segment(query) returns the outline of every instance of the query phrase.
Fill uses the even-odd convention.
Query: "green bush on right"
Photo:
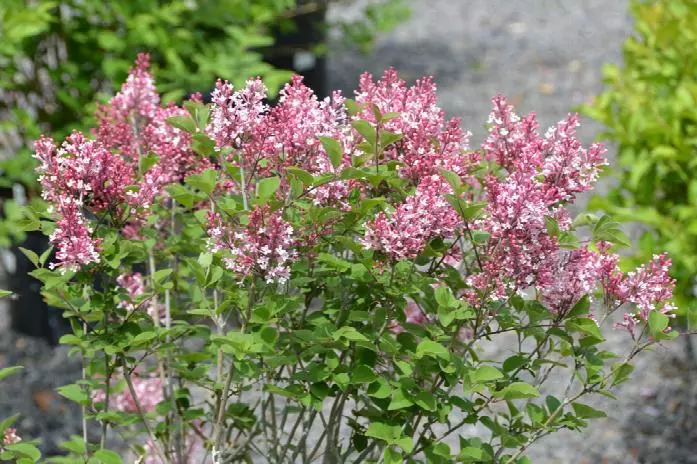
[[[635,265],[650,256],[656,248],[669,252],[674,262],[673,275],[677,279],[676,300],[684,316],[686,308],[692,308],[689,319],[694,323],[697,264],[697,3],[693,0],[659,0],[647,1],[633,0],[630,7],[635,23],[634,33],[624,42],[622,66],[606,65],[604,69],[605,90],[589,104],[582,107],[580,111],[607,126],[600,138],[616,144],[618,157],[613,175],[617,180],[606,196],[592,198],[588,208],[606,210],[619,220],[640,222],[649,227],[641,227],[639,246],[634,255]]]

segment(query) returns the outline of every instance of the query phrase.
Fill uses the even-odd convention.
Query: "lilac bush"
[[[49,254],[32,257],[48,303],[63,309],[75,332],[62,338],[84,361],[86,378],[59,391],[82,405],[86,417],[99,427],[97,442],[72,439],[66,447],[73,459],[115,462],[137,456],[154,463],[232,462],[256,459],[269,462],[469,462],[524,463],[526,449],[539,438],[564,428],[578,430],[603,413],[580,401],[593,394],[611,395],[611,388],[629,378],[634,357],[649,346],[676,336],[670,326],[674,282],[668,275],[671,260],[663,254],[633,272],[622,271],[616,251],[626,241],[617,222],[585,213],[574,219],[568,209],[580,193],[591,190],[605,162],[601,145],[583,146],[576,137],[577,116],[570,115],[541,135],[534,113],[520,118],[502,96],[494,96],[488,136],[480,149],[472,149],[458,119],[445,119],[432,78],[423,78],[410,87],[391,69],[378,80],[364,73],[353,100],[336,93],[322,101],[296,76],[282,89],[277,105],[268,105],[264,83],[254,78],[239,90],[219,80],[207,106],[196,96],[181,107],[162,104],[143,54],[119,93],[98,112],[98,124],[91,137],[75,132],[60,144],[44,136],[35,146],[46,211],[27,211],[27,226],[50,234],[57,260],[47,264]],[[625,353],[611,353],[603,348],[604,329],[627,331]],[[541,388],[551,377],[568,385],[562,397],[541,397]],[[488,357],[482,346],[509,340],[512,350],[505,358]],[[471,423],[485,426],[486,436],[468,434]],[[114,443],[125,443],[130,449],[109,450]]]

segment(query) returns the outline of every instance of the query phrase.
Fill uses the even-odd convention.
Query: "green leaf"
[[[377,379],[377,377],[373,370],[369,367],[365,365],[359,365],[352,369],[351,373],[350,384],[364,384],[371,383]]]
[[[446,286],[443,285],[436,288],[434,294],[436,301],[440,306],[448,308],[453,308],[457,307],[457,300],[452,293],[452,291]]]
[[[166,187],[167,190],[174,199],[183,206],[187,208],[193,207],[194,202],[196,198],[193,193],[188,190],[185,186],[178,184],[171,184]]]
[[[607,414],[590,406],[580,403],[575,402],[571,404],[574,411],[577,416],[584,419],[601,418],[607,417]]]
[[[166,119],[166,123],[176,128],[188,133],[194,134],[196,131],[196,124],[194,120],[189,116],[174,116]]]
[[[412,406],[414,403],[408,398],[406,396],[402,390],[398,388],[393,391],[391,401],[388,407],[388,411],[403,409]]]
[[[269,177],[263,179],[259,181],[257,188],[257,194],[260,199],[265,200],[269,199],[276,192],[280,185],[280,181],[279,177]]]
[[[149,153],[140,157],[139,162],[139,168],[142,173],[146,172],[158,162],[160,158],[155,154]]]
[[[513,382],[500,391],[496,393],[496,396],[508,400],[531,398],[538,397],[540,394],[539,390],[533,386],[524,382]]]
[[[57,390],[60,395],[64,397],[80,404],[89,405],[89,399],[87,395],[81,386],[76,384],[70,384],[58,388]]]
[[[318,261],[325,263],[331,267],[338,270],[342,271],[346,271],[352,267],[351,263],[335,256],[334,255],[322,252],[318,256]]]
[[[395,450],[391,447],[386,447],[383,453],[383,460],[384,464],[403,464],[403,459],[401,453]]]
[[[438,306],[438,316],[441,323],[444,327],[448,327],[452,323],[458,313],[454,310],[444,306]]]
[[[304,184],[308,186],[312,185],[314,180],[313,176],[308,172],[300,168],[292,166],[286,167],[286,172],[288,175],[298,179]]]
[[[496,368],[492,366],[481,366],[472,373],[472,383],[487,383],[495,381],[504,377],[504,375]]]
[[[0,298],[3,298],[12,295],[14,292],[6,290],[0,290]]]
[[[604,339],[596,322],[593,319],[580,317],[571,319],[566,322],[566,328],[571,331],[580,332],[599,341],[603,341]]]
[[[351,124],[363,137],[368,143],[372,147],[376,146],[376,128],[369,122],[365,120],[356,120],[351,122]]]
[[[159,284],[163,282],[173,271],[173,269],[169,268],[165,269],[161,269],[156,271],[153,275],[153,279],[155,283],[155,284]]]
[[[29,260],[34,266],[35,267],[39,267],[39,257],[37,253],[31,250],[22,247],[18,247],[20,250]]]
[[[1,380],[22,370],[24,366],[11,366],[13,367],[9,367],[0,369],[0,380]]]
[[[322,136],[318,136],[329,158],[332,165],[335,169],[339,167],[341,163],[343,156],[343,151],[340,143],[336,140],[330,137]]]
[[[471,221],[477,218],[482,209],[486,206],[486,203],[481,202],[477,203],[469,203],[464,199],[452,194],[445,195],[445,199],[462,218],[467,221]]]
[[[29,457],[31,459],[36,463],[41,457],[41,453],[35,445],[28,443],[19,442],[14,444],[5,445],[5,449],[14,453]]]
[[[439,171],[442,177],[448,182],[455,192],[458,192],[462,185],[462,182],[459,176],[454,172],[441,168],[440,167]]]
[[[186,184],[201,191],[202,192],[207,195],[211,193],[214,189],[216,185],[217,179],[217,172],[214,168],[210,168],[198,174],[192,174],[187,177],[185,181]]]
[[[366,436],[382,440],[390,444],[396,439],[401,436],[401,427],[397,425],[395,426],[390,425],[379,422],[371,422],[365,434]]]
[[[590,299],[589,295],[584,295],[574,306],[565,317],[574,318],[583,316],[589,313],[590,307]]]
[[[113,451],[104,449],[96,451],[93,456],[103,463],[108,464],[122,464],[122,461],[119,455]]]
[[[402,437],[401,426],[397,425],[393,426],[378,422],[372,422],[365,433],[366,436],[378,439],[384,441],[389,445],[396,445],[401,447],[405,451],[410,453],[413,449],[413,443],[410,437]]]
[[[380,134],[380,143],[383,148],[388,146],[402,139],[404,134],[399,134],[384,130],[382,130]]]
[[[351,341],[357,342],[358,341],[369,341],[367,337],[360,333],[354,328],[349,326],[344,326],[335,331],[332,335],[333,340],[338,340],[341,338]]]
[[[622,383],[627,380],[633,371],[634,367],[631,363],[627,362],[622,362],[620,363],[614,363],[611,367],[613,374],[612,386]]]
[[[550,415],[552,414],[559,409],[562,405],[562,403],[555,397],[551,395],[550,395],[546,397],[545,402],[546,406]]]
[[[649,314],[648,318],[649,334],[654,338],[659,338],[667,328],[669,323],[669,317],[665,314],[658,310],[652,310]]]
[[[436,411],[437,407],[436,399],[434,395],[429,392],[425,391],[420,391],[416,396],[412,398],[413,402],[418,406],[428,411],[432,412]]]
[[[209,156],[213,153],[215,146],[215,141],[210,138],[206,135],[202,133],[197,133],[192,136],[191,146],[194,151],[199,154],[203,156]]]
[[[423,358],[424,356],[428,356],[436,358],[440,358],[446,360],[450,360],[450,354],[448,350],[441,344],[430,340],[422,340],[417,346],[415,354],[417,358]]]
[[[146,343],[157,337],[157,334],[153,331],[148,331],[140,333],[139,334],[135,336],[132,342],[134,345]]]
[[[367,391],[368,396],[375,398],[382,399],[389,397],[392,390],[386,380],[379,378],[370,385]]]

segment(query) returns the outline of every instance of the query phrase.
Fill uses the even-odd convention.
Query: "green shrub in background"
[[[123,81],[138,51],[149,51],[158,76],[158,88],[166,101],[177,101],[188,93],[205,90],[216,77],[223,77],[238,86],[249,76],[262,76],[272,92],[291,76],[289,71],[276,69],[264,61],[264,51],[273,45],[274,31],[287,31],[296,15],[324,12],[331,0],[142,0],[135,2],[107,2],[92,0],[3,0],[0,4],[0,173],[0,188],[10,189],[20,184],[28,191],[22,195],[35,200],[37,192],[33,160],[27,147],[42,133],[52,133],[62,138],[74,129],[81,129],[93,123],[94,102],[115,91],[114,84]],[[383,0],[364,9],[363,16],[351,23],[343,24],[345,31],[356,31],[346,36],[363,49],[369,46],[377,32],[387,30],[406,16],[403,0]],[[14,201],[4,201],[4,220],[0,221],[0,247],[7,247],[23,237],[17,224],[22,217]]]
[[[619,219],[641,222],[649,226],[641,234],[636,259],[638,263],[657,249],[667,250],[674,261],[673,273],[679,282],[676,297],[680,308],[694,307],[694,288],[697,271],[697,3],[693,0],[674,0],[642,1],[634,0],[630,6],[635,22],[635,32],[623,45],[623,66],[607,65],[604,70],[605,90],[593,103],[582,108],[582,112],[604,124],[607,129],[601,137],[617,144],[618,152],[617,168],[614,174],[618,181],[606,197],[592,199],[589,207],[606,209]]]

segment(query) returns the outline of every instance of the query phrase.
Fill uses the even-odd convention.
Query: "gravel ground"
[[[631,23],[626,13],[627,1],[577,0],[530,0],[523,2],[504,0],[413,0],[413,18],[378,42],[372,55],[363,56],[334,44],[330,56],[330,88],[341,88],[350,96],[361,71],[367,70],[378,76],[387,66],[395,66],[408,81],[424,75],[433,75],[439,86],[441,102],[448,114],[462,117],[462,125],[473,132],[473,144],[480,142],[484,134],[483,127],[490,109],[489,98],[500,91],[524,112],[536,110],[543,127],[560,119],[572,108],[600,90],[600,72],[603,62],[618,62],[621,43],[630,31]],[[611,418],[594,422],[585,433],[561,433],[543,440],[531,449],[529,454],[534,463],[607,464],[642,463],[697,463],[697,393],[694,386],[697,374],[684,363],[681,343],[674,343],[645,354],[640,360],[633,380],[617,391],[618,403],[601,397],[593,404],[610,412]],[[0,383],[0,418],[21,411],[20,431],[28,436],[42,437],[44,453],[55,451],[57,441],[79,431],[79,414],[52,392],[53,388],[71,381],[80,375],[77,360],[66,359],[66,349],[54,350],[40,342],[8,332],[0,306],[0,367],[23,363],[25,371]],[[620,351],[627,340],[624,334],[616,332],[608,339],[607,348]],[[599,126],[584,120],[580,137],[589,143]],[[329,13],[335,18],[350,17],[355,11],[347,7],[336,7]],[[497,347],[500,354],[506,349]]]

